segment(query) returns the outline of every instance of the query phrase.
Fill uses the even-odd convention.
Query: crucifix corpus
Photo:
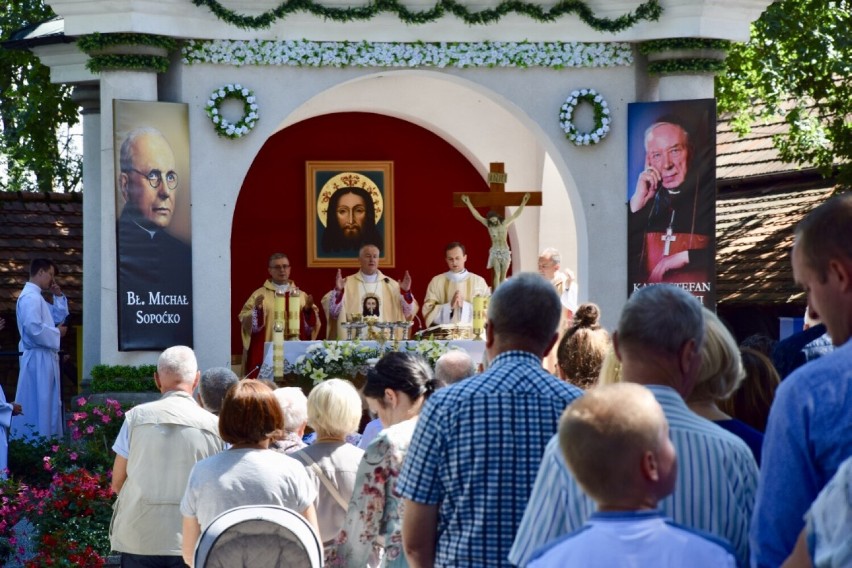
[[[490,249],[487,267],[493,270],[492,291],[496,289],[506,278],[511,259],[511,253],[508,243],[508,228],[520,215],[526,205],[540,206],[542,202],[542,195],[540,191],[520,192],[505,192],[505,185],[507,178],[504,168],[504,163],[491,163],[488,178],[490,189],[489,193],[481,192],[468,194],[457,192],[453,194],[453,203],[455,207],[467,206],[476,220],[485,226],[491,238],[492,245]],[[505,219],[494,210],[508,206],[518,206],[518,210]],[[484,218],[475,207],[487,207],[492,209]]]

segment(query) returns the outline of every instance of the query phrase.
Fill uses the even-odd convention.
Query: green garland
[[[734,43],[727,40],[696,38],[668,38],[670,39],[653,40],[640,43],[638,49],[641,54],[646,55],[654,53],[677,50],[699,50],[704,49],[728,51]]]
[[[679,73],[716,73],[725,70],[725,64],[724,60],[703,58],[684,58],[651,62],[648,65],[648,72],[653,75]]]
[[[106,34],[94,33],[77,38],[77,46],[90,57],[85,67],[94,73],[99,73],[106,70],[118,70],[151,71],[162,73],[168,70],[170,63],[168,57],[158,55],[138,54],[105,54],[99,52],[107,48],[119,46],[140,46],[158,48],[168,51],[172,51],[177,48],[177,41],[170,37],[146,34],[124,33]]]
[[[286,0],[277,7],[255,16],[242,15],[224,6],[216,0],[191,0],[197,6],[206,6],[221,20],[243,29],[269,28],[275,21],[295,12],[307,12],[324,19],[345,22],[371,19],[381,13],[396,13],[401,21],[407,24],[423,24],[436,21],[448,13],[454,15],[470,25],[494,24],[507,14],[525,15],[539,22],[553,22],[563,15],[574,13],[585,23],[598,32],[618,32],[629,28],[641,21],[658,21],[663,9],[658,0],[648,0],[637,7],[635,11],[613,19],[596,17],[589,6],[581,0],[561,0],[548,10],[544,10],[538,5],[518,0],[504,0],[496,8],[473,12],[455,0],[439,0],[431,9],[416,12],[410,10],[399,0],[373,0],[365,7],[329,8],[311,0]]]
[[[170,63],[167,57],[152,55],[124,54],[105,54],[101,55],[92,55],[86,64],[86,68],[95,74],[104,71],[127,70],[134,71],[153,71],[159,73],[163,73],[167,71]]]
[[[170,51],[174,50],[177,46],[177,42],[174,38],[162,36],[146,34],[124,33],[103,34],[99,33],[93,33],[81,37],[77,39],[77,44],[80,49],[88,54],[96,50],[100,50],[108,47],[121,46],[144,46],[161,48]]]

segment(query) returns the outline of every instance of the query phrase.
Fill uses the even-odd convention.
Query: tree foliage
[[[68,127],[78,123],[77,105],[70,99],[71,87],[51,83],[48,69],[31,51],[0,48],[0,190],[15,191],[72,191],[79,188],[82,174],[82,157],[74,149]],[[9,40],[15,32],[25,27],[54,17],[53,11],[40,0],[4,0],[0,5],[0,41]]]
[[[836,170],[841,184],[848,186],[852,183],[852,32],[852,2],[845,0],[778,0],[772,4],[752,26],[751,37],[747,43],[734,46],[727,58],[727,72],[718,76],[716,86],[719,110],[734,112],[734,128],[745,133],[749,125],[766,118],[782,116],[789,128],[787,133],[776,136],[774,141],[783,161],[819,167],[825,176]]]

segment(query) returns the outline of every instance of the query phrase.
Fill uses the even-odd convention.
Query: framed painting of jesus
[[[307,161],[306,166],[306,197],[308,217],[307,228],[307,267],[358,267],[358,252],[364,244],[376,245],[380,252],[380,263],[382,267],[395,267],[394,240],[393,161]]]

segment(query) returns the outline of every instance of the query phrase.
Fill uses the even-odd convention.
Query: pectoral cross
[[[505,192],[505,185],[507,178],[504,167],[504,163],[491,163],[488,177],[490,192],[453,192],[453,207],[465,207],[461,200],[462,195],[467,194],[470,198],[473,207],[488,207],[492,208],[502,215],[501,208],[520,205],[523,195],[528,191],[519,191]],[[526,206],[540,206],[542,202],[542,193],[538,191],[529,191],[531,197]]]
[[[670,256],[670,245],[672,241],[676,241],[677,237],[673,233],[673,222],[675,213],[673,210],[669,226],[667,228],[665,234],[661,236],[661,240],[665,242],[663,256]]]
[[[677,237],[673,233],[672,227],[670,225],[666,230],[665,234],[661,236],[661,240],[665,242],[663,256],[670,256],[670,245],[672,241],[676,241]]]

